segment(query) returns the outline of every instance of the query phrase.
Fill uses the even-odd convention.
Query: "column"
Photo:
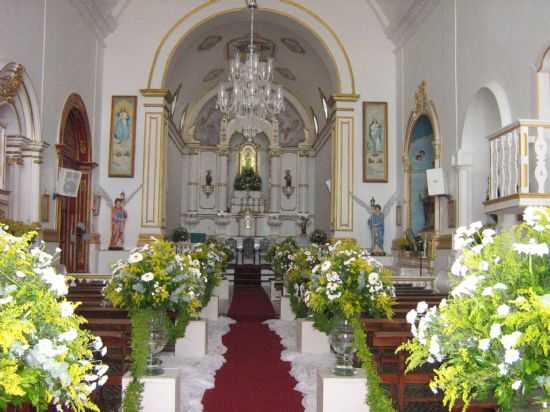
[[[228,201],[227,197],[228,191],[228,167],[229,145],[220,145],[218,152],[218,174],[219,178],[218,189],[218,204],[217,209],[225,212],[228,206]]]
[[[331,226],[334,232],[334,237],[348,237],[353,230],[353,202],[352,195],[354,187],[354,136],[355,132],[354,125],[354,100],[333,98],[333,109],[335,112],[335,118],[332,131],[331,147],[332,151],[331,207]]]
[[[29,141],[22,147],[22,158],[23,166],[21,169],[21,186],[25,190],[20,190],[18,194],[20,198],[20,202],[26,206],[22,209],[19,218],[25,222],[40,223],[40,170],[42,162],[42,153],[47,145],[41,142],[35,142]]]
[[[310,145],[300,145],[298,164],[298,211],[301,213],[309,213],[308,196],[309,198],[309,181],[310,153]]]
[[[141,225],[139,239],[140,245],[146,242],[153,236],[160,238],[165,237],[166,205],[167,141],[167,133],[168,129],[166,126],[169,107],[166,99],[169,94],[169,89],[142,89],[141,93],[143,97],[141,101],[141,111],[144,117],[143,144],[143,154],[141,218]]]
[[[188,173],[189,179],[188,185],[189,187],[188,194],[190,198],[190,211],[197,212],[199,208],[200,184],[200,153],[198,148],[192,147],[189,153],[189,169]]]
[[[281,178],[282,180],[281,171],[281,152],[278,146],[276,146],[271,148],[269,152],[270,162],[271,167],[270,168],[270,213],[279,213],[281,204]]]
[[[457,197],[458,195],[457,207],[458,217],[457,222],[458,226],[466,226],[471,223],[472,207],[471,191],[472,189],[471,175],[472,161],[472,154],[464,151],[458,151],[453,157],[452,161],[457,173]],[[480,185],[486,182],[479,182]]]
[[[10,190],[9,203],[9,219],[18,221],[22,220],[21,214],[23,209],[19,198],[19,192],[22,187],[21,182],[21,171],[23,167],[23,159],[18,155],[7,155],[7,177],[8,190]]]

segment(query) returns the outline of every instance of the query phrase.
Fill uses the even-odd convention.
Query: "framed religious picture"
[[[135,144],[136,128],[137,96],[112,96],[111,119],[109,142],[109,160],[108,171],[109,177],[134,177]]]
[[[363,182],[380,182],[384,183],[388,182],[388,115],[387,102],[363,102]]]

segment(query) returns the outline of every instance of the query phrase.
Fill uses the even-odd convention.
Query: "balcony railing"
[[[501,211],[513,213],[521,211],[524,207],[550,205],[550,182],[548,178],[548,165],[550,165],[550,154],[549,150],[550,136],[550,122],[538,120],[520,120],[496,132],[488,137],[490,148],[490,169],[489,198],[485,205],[486,212],[496,212]]]

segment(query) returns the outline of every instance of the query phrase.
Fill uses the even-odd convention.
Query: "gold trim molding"
[[[359,100],[360,96],[359,94],[351,93],[337,93],[330,98],[329,104],[332,105],[336,102],[355,102]]]
[[[166,44],[170,36],[173,35],[177,28],[187,20],[204,9],[219,2],[219,0],[209,0],[197,6],[184,15],[174,23],[162,38],[155,51],[149,73],[147,87],[151,88],[155,71],[162,70],[161,84],[166,84],[166,79],[168,68],[176,50],[184,39],[195,29],[206,22],[216,17],[227,14],[240,11],[243,8],[230,9],[215,13],[204,18],[187,30],[176,42],[166,59],[164,68],[157,67],[162,50]],[[281,3],[294,7],[302,11],[317,21],[321,26],[327,30],[337,44],[344,57],[350,78],[351,88],[351,95],[356,95],[356,89],[355,78],[352,65],[351,60],[343,42],[332,27],[322,18],[309,8],[293,0],[280,0]],[[340,67],[337,63],[331,49],[317,31],[305,22],[297,18],[296,15],[286,13],[280,10],[266,7],[262,7],[262,10],[286,17],[292,20],[309,31],[323,46],[330,57],[336,69],[336,74],[338,86],[338,90],[342,91],[342,87],[340,73]]]
[[[484,205],[490,205],[513,200],[541,199],[550,199],[550,193],[518,193],[511,195],[483,202]]]
[[[11,103],[15,97],[19,88],[23,81],[23,67],[21,64],[13,63],[9,63],[0,70],[0,101],[4,100],[9,103]]]
[[[144,246],[144,245],[149,243],[154,239],[160,240],[165,239],[166,239],[166,235],[165,234],[161,234],[149,233],[151,234],[145,233],[140,233],[138,237],[138,243],[137,241],[138,246]]]
[[[140,92],[143,96],[148,97],[165,97],[165,98],[170,96],[170,90],[166,88],[157,88],[159,89],[151,88],[144,88],[146,89],[141,89]]]

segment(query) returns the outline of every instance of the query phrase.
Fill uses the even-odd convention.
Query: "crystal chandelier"
[[[282,87],[273,83],[273,57],[263,62],[254,45],[254,18],[257,5],[256,0],[247,0],[247,5],[250,11],[251,19],[251,25],[249,51],[244,61],[241,61],[240,51],[236,48],[234,56],[229,63],[229,81],[220,83],[217,99],[217,108],[230,119],[235,118],[244,120],[243,132],[246,132],[247,139],[252,139],[260,130],[252,125],[259,119],[267,119],[280,113],[284,108],[284,100]]]

